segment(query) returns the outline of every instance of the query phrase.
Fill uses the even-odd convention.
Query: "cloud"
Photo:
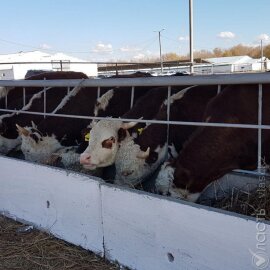
[[[145,58],[145,54],[140,53],[136,55],[132,58],[136,60],[141,60]]]
[[[49,45],[45,43],[44,43],[40,45],[40,48],[43,49],[49,49],[53,48]]]
[[[189,36],[181,36],[177,39],[180,41],[188,41],[189,40]]]
[[[120,50],[122,52],[132,52],[141,51],[141,49],[133,47],[125,46],[123,47],[121,47]]]
[[[229,31],[224,31],[226,32],[221,32],[216,36],[223,39],[234,39],[236,35],[233,33]]]
[[[257,38],[257,40],[262,40],[266,41],[270,40],[270,36],[268,34],[262,33],[264,34],[260,34]]]
[[[112,52],[112,45],[110,44],[105,44],[101,42],[97,44],[93,50],[93,52],[98,52],[96,53],[103,52]]]

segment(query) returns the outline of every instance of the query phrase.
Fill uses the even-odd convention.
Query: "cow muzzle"
[[[87,153],[82,153],[80,156],[80,164],[83,165],[84,168],[87,169],[92,170],[96,169],[96,166],[95,165],[91,163],[91,155]]]

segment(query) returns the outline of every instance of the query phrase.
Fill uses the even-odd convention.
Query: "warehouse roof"
[[[253,59],[250,57],[246,55],[244,56],[235,56],[225,57],[211,58],[203,59],[207,62],[214,64],[235,64],[248,63],[252,62]]]

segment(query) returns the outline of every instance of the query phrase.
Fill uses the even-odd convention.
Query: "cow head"
[[[53,153],[62,147],[58,140],[57,140],[55,136],[44,136],[39,132],[35,126],[31,127],[21,127],[17,125],[18,132],[22,139],[21,149],[24,155],[26,160],[34,162],[37,162],[44,163],[51,155]]]
[[[128,129],[136,125],[136,122],[124,123],[120,121],[101,120],[93,125],[91,131],[90,130],[89,144],[86,150],[81,155],[80,159],[80,163],[87,169],[93,170],[98,167],[106,167],[111,165],[114,163],[117,151],[118,151],[120,142],[127,136],[129,136]]]
[[[146,177],[153,173],[165,158],[166,156],[167,145],[166,143],[162,146],[158,146],[156,149],[152,150],[149,148],[144,151],[141,150],[139,145],[134,142],[133,140],[129,138],[122,142],[119,150],[117,154],[115,163],[116,169],[116,183],[125,185],[134,186],[144,181]]]

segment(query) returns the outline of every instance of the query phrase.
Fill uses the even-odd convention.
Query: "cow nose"
[[[82,153],[80,156],[80,164],[85,165],[90,165],[91,163],[91,155],[87,153]]]

